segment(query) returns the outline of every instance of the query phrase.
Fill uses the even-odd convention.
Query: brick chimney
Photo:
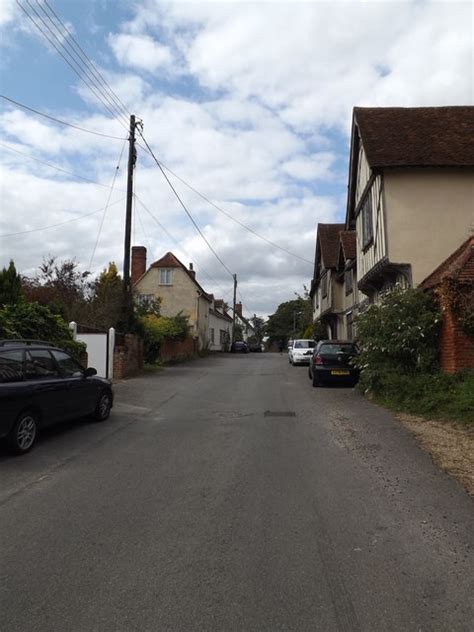
[[[193,263],[189,263],[189,269],[188,271],[189,273],[192,277],[194,280],[196,277],[196,273],[193,267]]]
[[[240,302],[235,304],[235,309],[236,315],[238,315],[241,319],[242,317],[242,303]]]
[[[146,269],[146,265],[147,251],[145,247],[141,246],[133,246],[132,249],[131,274],[131,285],[135,284],[138,279],[145,273]]]

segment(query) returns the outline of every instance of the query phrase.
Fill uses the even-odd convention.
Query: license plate
[[[331,373],[331,375],[342,376],[346,376],[350,375],[350,371],[340,370],[332,370]]]

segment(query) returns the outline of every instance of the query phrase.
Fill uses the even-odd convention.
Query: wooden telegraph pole
[[[125,228],[124,255],[123,262],[123,278],[125,294],[130,294],[130,262],[131,240],[132,213],[133,191],[133,174],[136,161],[135,136],[135,127],[136,129],[135,115],[130,115],[130,121],[128,165],[127,186],[126,209]]]

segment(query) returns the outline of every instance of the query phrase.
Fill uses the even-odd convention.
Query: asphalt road
[[[253,631],[472,632],[474,617],[474,514],[472,501],[456,482],[437,469],[408,433],[383,410],[367,402],[351,388],[312,388],[304,368],[290,368],[284,355],[256,354],[207,358],[117,385],[117,405],[106,423],[76,422],[47,433],[30,455],[13,459],[0,450],[0,627],[4,632]]]

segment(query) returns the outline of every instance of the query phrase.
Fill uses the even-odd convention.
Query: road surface
[[[73,632],[238,631],[471,632],[474,619],[473,502],[458,484],[436,468],[407,431],[384,410],[365,401],[355,390],[343,388],[312,388],[304,367],[291,367],[284,355],[253,354],[242,356],[218,356],[184,364],[117,385],[115,411],[106,423],[76,422],[46,433],[31,454],[15,459],[0,451],[0,628],[6,632]]]

